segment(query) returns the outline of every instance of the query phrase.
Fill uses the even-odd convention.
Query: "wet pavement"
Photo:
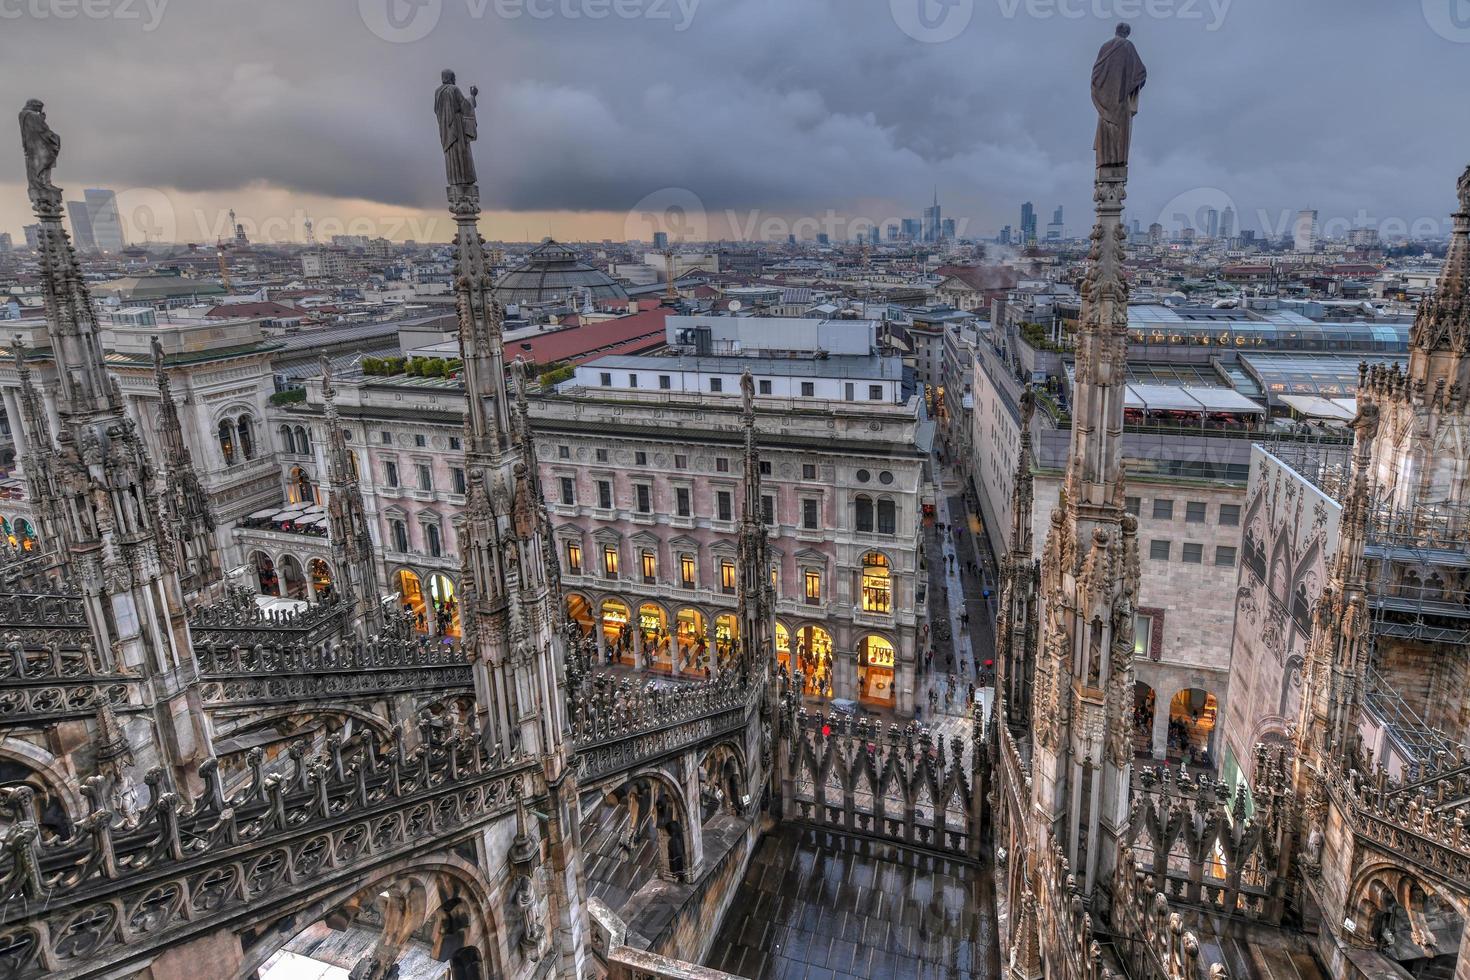
[[[879,980],[883,978],[938,978],[960,980],[999,978],[1000,970],[994,927],[991,876],[984,868],[875,841],[786,824],[763,837],[751,861],[705,965],[753,980]]]

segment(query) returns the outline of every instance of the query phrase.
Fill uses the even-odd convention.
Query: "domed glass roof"
[[[573,250],[554,241],[548,240],[529,253],[524,264],[503,274],[494,287],[496,298],[502,303],[531,303],[562,300],[578,303],[590,288],[593,300],[609,299],[627,300],[627,294],[624,288],[604,273],[581,262]]]

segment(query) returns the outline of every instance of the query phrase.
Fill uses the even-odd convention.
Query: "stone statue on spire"
[[[468,99],[458,88],[454,71],[446,69],[441,74],[442,85],[435,92],[434,106],[439,125],[441,147],[444,153],[447,181],[450,186],[461,187],[475,184],[477,180],[471,144],[477,137],[476,111],[478,88],[471,85]]]
[[[1470,165],[1467,165],[1465,170],[1457,181],[1457,190],[1459,205],[1459,210],[1463,213],[1470,213]]]
[[[46,120],[43,103],[36,99],[29,99],[25,104],[19,115],[28,186],[28,193],[33,204],[48,203],[59,204],[62,191],[51,182],[51,174],[56,163],[60,147],[60,137],[50,127]]]
[[[1127,23],[1117,25],[1115,36],[1101,47],[1092,71],[1091,81],[1092,99],[1099,116],[1094,145],[1097,167],[1102,168],[1128,165],[1132,117],[1137,113],[1139,93],[1146,81],[1146,69],[1129,37],[1131,29]]]

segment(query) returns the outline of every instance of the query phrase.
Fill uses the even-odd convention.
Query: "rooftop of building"
[[[585,366],[591,368],[607,368],[738,376],[748,370],[752,375],[902,381],[902,363],[899,358],[879,355],[833,355],[811,358],[772,357],[766,356],[705,356],[681,354],[666,356],[607,356],[588,362]]]
[[[627,293],[623,287],[606,274],[582,262],[574,250],[551,239],[526,254],[524,263],[502,275],[495,285],[495,295],[502,303],[543,301],[549,299],[572,298],[589,292],[594,300],[607,298],[626,299]]]

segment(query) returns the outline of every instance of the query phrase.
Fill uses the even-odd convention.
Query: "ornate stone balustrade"
[[[191,631],[198,643],[238,644],[244,646],[258,644],[272,645],[299,639],[309,642],[342,632],[349,609],[340,603],[323,603],[297,610],[263,610],[247,590],[235,589],[223,603],[197,605],[191,609],[189,618]]]
[[[284,646],[220,647],[211,643],[196,653],[202,680],[201,695],[206,705],[294,702],[327,698],[369,696],[415,690],[470,689],[473,683],[472,669],[462,649],[423,641],[376,640],[366,643],[309,645],[301,642]]]
[[[463,650],[456,646],[420,641],[373,640],[366,643],[341,644],[328,641],[321,644],[297,643],[273,646],[258,644],[248,647],[207,643],[195,653],[201,675],[208,678],[251,677],[266,675],[303,674],[443,667],[468,667],[469,661]]]
[[[1186,929],[1182,913],[1171,911],[1166,895],[1153,890],[1153,877],[1142,874],[1136,867],[1125,845],[1120,850],[1113,892],[1112,925],[1123,941],[1115,945],[1114,953],[1122,962],[1127,976],[1136,980],[1196,980],[1203,975],[1199,964],[1200,946],[1195,935]],[[1207,975],[1213,980],[1227,980],[1228,975],[1224,966],[1217,963],[1210,967]]]
[[[901,731],[895,724],[887,728],[845,715],[809,716],[794,697],[787,701],[786,747],[795,812],[803,820],[971,858],[979,857],[979,819],[973,788],[982,735],[978,714],[968,749],[961,738],[932,737],[927,729]]]
[[[0,539],[0,585],[6,592],[65,593],[64,587],[58,587],[53,574],[61,560],[56,551],[27,550],[21,547],[11,547],[6,539]]]
[[[1245,788],[1181,772],[1177,777],[1166,769],[1147,769],[1141,772],[1132,797],[1126,843],[1132,848],[1128,860],[1150,876],[1149,894],[1159,888],[1169,901],[1224,916],[1279,925],[1285,911],[1291,829],[1289,777],[1283,754],[1271,757],[1259,746],[1254,791],[1255,813],[1247,819],[1247,796]]]
[[[1382,781],[1384,791],[1389,795],[1418,795],[1426,792],[1437,806],[1447,806],[1470,797],[1470,748],[1462,745],[1451,751],[1436,751],[1409,777],[1399,783],[1390,783],[1386,772],[1381,766],[1375,767],[1375,783]]]
[[[34,820],[31,789],[8,790],[2,800],[10,815],[0,864],[0,977],[68,976],[101,962],[116,963],[250,914],[282,896],[301,897],[362,876],[374,866],[400,859],[429,840],[442,844],[510,810],[534,792],[534,759],[506,757],[487,748],[473,731],[409,752],[401,736],[383,751],[369,738],[355,738],[350,752],[339,737],[330,737],[326,754],[312,758],[296,747],[290,774],[265,775],[261,752],[251,754],[252,784],[234,798],[225,796],[217,764],[212,760],[200,767],[205,789],[187,802],[156,769],[147,776],[151,799],[143,813],[126,820],[105,807],[102,781],[94,776],[83,785],[92,810],[69,839],[46,838]]]
[[[700,717],[709,716],[746,705],[750,689],[734,682],[721,679],[684,684],[636,679],[608,674],[598,674],[582,687],[570,706],[575,744],[580,748],[659,729]]]
[[[103,703],[119,707],[141,703],[138,679],[107,667],[85,641],[75,647],[64,647],[54,639],[49,644],[38,647],[22,644],[21,634],[10,634],[0,639],[0,722],[11,723],[49,721],[92,716]]]
[[[1448,780],[1439,782],[1418,781],[1410,789],[1393,782],[1380,766],[1370,778],[1355,770],[1330,770],[1323,782],[1346,823],[1360,840],[1377,850],[1391,854],[1460,890],[1470,887],[1470,812],[1465,806],[1448,807],[1456,783]]]
[[[86,629],[85,610],[81,596],[71,594],[52,594],[5,592],[0,594],[0,630],[13,630],[17,628],[39,628],[72,627]]]
[[[580,725],[573,721],[580,778],[585,781],[599,780],[610,774],[621,772],[747,727],[764,694],[758,685],[741,686],[713,680],[679,688],[660,688],[649,683],[637,684],[625,681],[604,685],[604,689],[593,696],[596,704],[582,707]]]
[[[106,678],[124,676],[117,672],[109,669],[96,654],[89,643],[83,643],[71,649],[55,642],[37,647],[23,643],[21,634],[7,634],[0,638],[0,685],[15,681],[82,678]]]

